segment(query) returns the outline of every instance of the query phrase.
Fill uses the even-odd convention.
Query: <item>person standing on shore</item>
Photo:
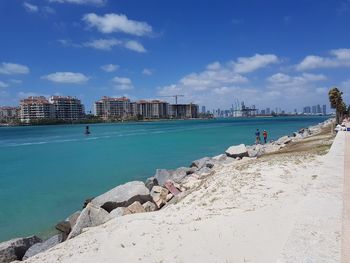
[[[267,141],[267,137],[268,135],[266,130],[264,130],[263,133],[264,142],[266,145]]]
[[[256,139],[256,144],[260,144],[260,132],[258,128],[255,133]]]

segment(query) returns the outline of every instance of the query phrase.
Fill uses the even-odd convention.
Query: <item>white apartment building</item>
[[[49,102],[45,97],[41,96],[32,96],[27,98],[20,101],[20,116],[21,122],[30,123],[30,122],[42,119],[55,119],[55,110],[54,105]]]
[[[126,118],[132,116],[130,101],[128,98],[124,97],[118,98],[104,97],[100,100],[94,103],[94,107],[95,115],[104,119],[121,119]]]
[[[18,119],[20,115],[20,109],[19,107],[15,107],[3,106],[1,107],[0,108],[0,121],[8,121]]]

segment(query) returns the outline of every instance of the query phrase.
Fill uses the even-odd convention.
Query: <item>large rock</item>
[[[143,182],[139,181],[134,181],[121,185],[120,185],[101,195],[95,198],[91,201],[92,204],[96,206],[100,206],[107,202],[121,202],[126,201],[132,197],[138,195],[148,195],[149,191]]]
[[[185,167],[181,167],[175,170],[157,169],[154,177],[156,178],[160,186],[164,186],[165,183],[170,180],[171,181],[173,181],[177,183],[181,182],[186,176],[194,172],[193,169]]]
[[[69,232],[70,234],[71,229],[71,225],[69,221],[62,221],[58,223],[57,223],[55,227],[58,230],[65,235],[68,236]]]
[[[288,136],[284,136],[280,138],[275,142],[275,144],[280,145],[287,144],[292,141],[292,138]]]
[[[268,144],[260,145],[262,144],[256,144],[258,145],[254,145],[246,147],[248,152],[248,156],[251,157],[258,157],[264,154],[265,152],[265,148],[266,148]]]
[[[81,213],[81,211],[76,211],[76,212],[69,216],[66,221],[67,221],[71,224],[70,225],[72,229],[76,223],[77,220]]]
[[[205,157],[203,158],[202,158],[198,160],[193,161],[191,165],[191,167],[196,167],[198,170],[203,168],[204,167],[212,168],[214,165],[214,163],[212,159],[213,158]]]
[[[179,194],[180,192],[180,190],[176,187],[175,186],[173,182],[171,181],[167,181],[164,185],[165,188],[171,193],[175,196]]]
[[[136,201],[141,203],[142,204],[148,201],[149,201],[153,202],[153,198],[149,195],[137,195],[131,198],[126,201],[120,202],[108,202],[104,203],[101,207],[102,208],[108,212],[110,212],[119,207],[127,207]]]
[[[75,225],[72,229],[68,237],[68,239],[70,239],[78,235],[82,232],[83,228],[97,226],[102,224],[106,222],[111,219],[111,218],[108,212],[103,209],[104,208],[97,207],[90,203],[83,210],[77,220]]]
[[[152,189],[151,193],[152,199],[153,197],[154,203],[158,206],[156,207],[161,208],[166,202],[167,196],[169,192],[167,189],[160,186],[154,186]]]
[[[149,201],[147,202],[142,205],[144,208],[146,212],[152,212],[157,210],[157,207],[155,203],[153,202],[149,202]]]
[[[17,260],[22,260],[23,257],[28,249],[32,246],[37,243],[41,242],[43,241],[39,238],[35,236],[29,236],[31,237],[19,238],[14,239],[4,242],[0,243],[0,262],[2,263],[6,263],[11,262]]]
[[[142,203],[135,201],[137,202],[135,202],[126,208],[130,211],[131,214],[139,213],[143,213],[146,212],[144,207],[140,204]]]
[[[114,218],[117,217],[123,216],[123,215],[127,214],[126,207],[119,207],[110,212],[110,217]]]
[[[239,144],[241,145],[233,146],[229,147],[225,152],[227,156],[234,158],[240,157],[241,158],[250,156],[248,154],[248,152],[246,146],[243,144]]]
[[[26,252],[23,258],[23,260],[24,260],[37,254],[45,251],[49,249],[62,242],[63,240],[63,236],[62,234],[58,234],[54,236],[41,243],[37,243],[30,247]]]
[[[145,183],[145,185],[149,190],[150,192],[151,190],[152,189],[154,185],[155,186],[159,185],[158,181],[155,177],[151,177],[147,179]]]

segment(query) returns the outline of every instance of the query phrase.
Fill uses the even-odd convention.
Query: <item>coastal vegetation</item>
[[[338,88],[334,87],[329,90],[329,99],[331,108],[332,108],[336,110],[336,123],[339,124],[343,119],[345,115],[349,114],[350,107],[350,105],[348,109],[342,97],[343,93]]]

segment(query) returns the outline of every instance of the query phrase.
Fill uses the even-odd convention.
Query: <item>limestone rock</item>
[[[175,187],[174,183],[171,181],[167,181],[164,185],[165,188],[171,193],[176,196],[177,195],[180,193],[179,189]]]
[[[102,208],[108,212],[110,213],[110,212],[119,207],[127,207],[136,201],[141,203],[142,204],[148,201],[149,201],[153,202],[153,198],[149,195],[137,195],[132,197],[126,201],[120,202],[108,202],[104,203],[101,207]]]
[[[24,260],[37,254],[45,251],[49,249],[62,242],[63,240],[63,236],[62,234],[58,234],[50,238],[43,242],[37,243],[30,247],[26,252],[23,258],[23,260]]]
[[[161,208],[166,202],[166,198],[169,192],[167,189],[160,186],[155,186],[152,188],[151,195],[154,201],[158,208]]]
[[[188,174],[193,173],[192,169],[185,167],[181,167],[175,170],[157,169],[154,177],[156,178],[160,186],[164,186],[165,183],[170,180],[178,183],[182,181]]]
[[[37,243],[41,242],[43,241],[39,238],[35,236],[29,236],[31,237],[19,238],[14,239],[4,242],[0,243],[0,262],[2,263],[6,263],[11,262],[17,260],[22,260],[23,257],[28,249],[32,246]]]
[[[126,208],[124,207],[119,207],[111,211],[109,215],[113,218],[122,216],[126,214],[127,212],[126,213]]]
[[[233,146],[229,147],[225,152],[227,156],[234,158],[240,157],[241,158],[245,156],[248,156],[248,152],[246,146],[243,144],[239,144],[241,145]]]
[[[152,212],[157,210],[157,206],[152,202],[148,202],[150,201],[147,202],[142,205],[144,208],[146,212]]]
[[[292,141],[292,137],[291,139],[289,136],[284,136],[280,138],[275,142],[275,144],[280,145],[287,144]]]
[[[216,156],[215,156],[212,158],[214,161],[221,162],[225,161],[227,159],[227,155],[225,154],[221,154]]]
[[[130,214],[141,213],[146,212],[144,207],[142,206],[140,202],[136,201],[134,203],[127,207],[127,209],[132,213]]]
[[[192,162],[191,167],[197,167],[195,168],[200,169],[204,167],[212,168],[214,165],[214,161],[213,163],[212,158],[206,157],[199,159]]]
[[[91,201],[92,204],[96,206],[100,206],[107,202],[121,202],[126,201],[132,197],[138,195],[148,195],[149,191],[143,182],[139,181],[134,181],[121,185],[120,185],[101,195],[95,198]]]
[[[75,225],[72,229],[68,237],[68,239],[70,239],[78,235],[82,232],[83,228],[97,226],[102,224],[106,222],[111,218],[108,212],[103,209],[104,208],[97,207],[90,203],[87,206],[81,213],[78,218]]]
[[[78,218],[81,212],[82,211],[76,211],[76,212],[69,216],[66,220],[67,221],[70,223],[71,228],[75,226],[73,225],[75,225]]]
[[[166,202],[168,202],[175,196],[171,193],[169,193],[166,198]]]
[[[58,230],[67,236],[70,233],[71,229],[71,225],[69,221],[62,221],[58,223],[57,223],[55,227]]]

